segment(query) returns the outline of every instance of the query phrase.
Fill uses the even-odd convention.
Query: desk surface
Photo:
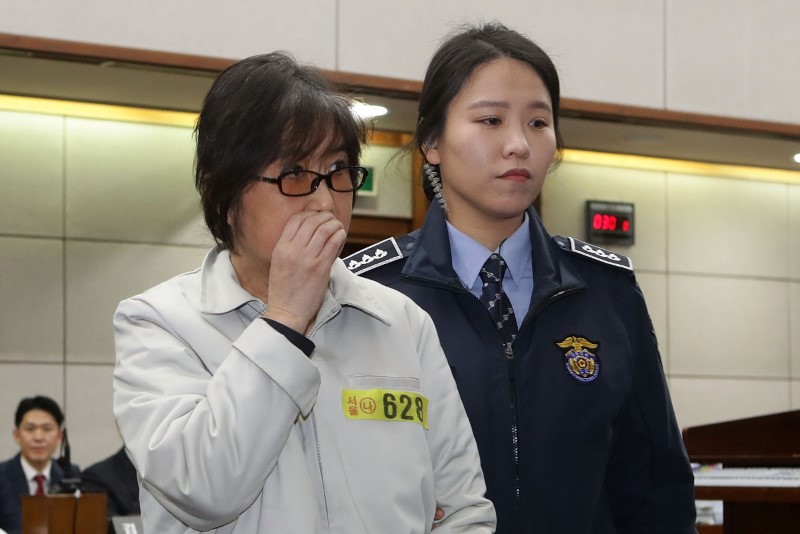
[[[729,503],[753,503],[776,504],[787,504],[796,505],[800,504],[800,488],[753,487],[709,486],[695,486],[695,498],[699,500],[719,500]]]
[[[694,471],[695,481],[695,486],[751,487],[796,488],[800,488],[800,468],[792,467],[739,467],[735,468],[702,468]]]

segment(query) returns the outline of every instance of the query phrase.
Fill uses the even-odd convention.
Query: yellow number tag
[[[416,392],[401,390],[377,389],[362,390],[344,389],[342,395],[343,414],[350,419],[397,421],[416,422],[428,430],[428,398]]]

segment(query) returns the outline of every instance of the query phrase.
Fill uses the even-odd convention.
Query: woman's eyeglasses
[[[348,166],[335,169],[325,174],[300,168],[295,168],[284,172],[274,178],[262,176],[256,176],[257,180],[269,183],[277,184],[280,191],[284,196],[296,197],[309,195],[315,192],[324,179],[330,190],[338,192],[352,192],[362,187],[369,171],[365,167],[353,166]]]

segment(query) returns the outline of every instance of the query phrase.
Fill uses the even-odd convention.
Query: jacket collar
[[[22,458],[21,453],[17,453],[12,461],[17,465],[18,469],[14,470],[19,481],[23,481],[27,484],[32,477],[39,473],[29,464],[29,463]],[[63,477],[63,471],[59,464],[51,459],[48,466],[43,474],[48,478],[47,483],[59,483]],[[10,477],[9,473],[6,474]]]
[[[413,249],[410,253],[403,269],[403,274],[412,277],[449,285],[456,287],[463,287],[452,265],[452,258],[444,211],[437,202],[433,202],[429,208],[424,223],[420,229]]]
[[[223,314],[242,307],[247,304],[251,304],[263,311],[265,305],[240,286],[230,258],[230,252],[217,246],[209,251],[204,259],[201,271],[201,289],[200,312],[208,314]]]
[[[453,268],[448,236],[444,213],[438,203],[433,203],[429,208],[424,222],[419,232],[413,249],[410,253],[403,269],[403,275],[435,283],[459,288],[463,287]],[[584,287],[586,283],[547,231],[535,210],[531,207],[527,210],[530,232],[534,285],[534,292],[531,303],[531,310],[554,294],[566,289]]]
[[[201,271],[201,290],[200,311],[207,314],[220,315],[247,306],[254,308],[258,313],[263,313],[266,305],[241,287],[230,259],[230,253],[217,246],[210,250],[204,260]],[[337,314],[341,307],[346,306],[357,308],[387,324],[388,320],[385,307],[371,291],[364,287],[364,280],[351,273],[346,267],[340,258],[333,263],[328,290],[318,316],[318,323]]]
[[[342,260],[337,258],[332,267],[328,294],[318,316],[320,318],[326,317],[326,308],[332,310],[334,306],[342,307],[347,306],[356,308],[390,326],[389,314],[383,301],[373,288],[376,283],[353,274],[347,268]]]
[[[26,481],[32,480],[34,476],[38,475],[40,472],[35,469],[20,453],[18,456],[22,470],[24,474]],[[42,473],[46,478],[47,485],[53,482],[52,472],[58,466],[51,458]]]
[[[534,291],[531,301],[530,312],[536,312],[538,306],[554,295],[565,290],[583,288],[587,286],[586,282],[576,269],[570,257],[564,253],[545,228],[536,211],[531,206],[528,210],[532,250],[534,281]]]

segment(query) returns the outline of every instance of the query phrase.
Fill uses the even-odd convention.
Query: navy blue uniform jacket
[[[444,216],[438,204],[433,204],[421,229],[395,241],[388,240],[344,259],[350,269],[406,294],[432,316],[475,434],[487,485],[487,495],[497,507],[499,534],[609,534],[623,533],[678,534],[694,533],[693,476],[674,416],[652,324],[628,259],[579,241],[548,235],[534,209],[529,210],[534,282],[531,305],[515,341],[513,362],[508,365],[498,332],[480,301],[463,287],[451,265],[450,247]],[[511,430],[514,413],[519,424],[516,445]]]

